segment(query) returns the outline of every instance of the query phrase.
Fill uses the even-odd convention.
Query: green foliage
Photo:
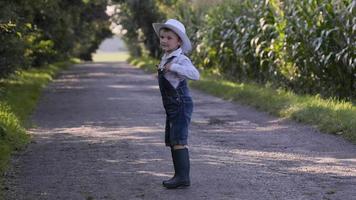
[[[110,34],[108,17],[105,12],[107,3],[107,0],[93,0],[85,1],[79,0],[71,1],[67,0],[63,1],[58,0],[46,1],[41,0],[25,1],[15,1],[5,0],[0,2],[0,41],[2,45],[0,47],[0,77],[4,77],[20,68],[38,67],[74,56],[87,60],[91,60],[91,53],[96,50],[102,39],[108,37]]]
[[[285,6],[286,18],[288,22],[286,29],[286,40],[287,44],[285,47],[288,57],[286,58],[296,66],[296,72],[291,83],[296,90],[311,93],[320,93],[326,96],[334,96],[350,98],[351,99],[356,97],[356,84],[355,80],[356,72],[356,43],[354,36],[356,33],[355,21],[356,11],[356,1],[334,1],[330,0],[318,1],[305,1],[287,2]]]
[[[327,97],[332,96],[349,99],[356,98],[355,67],[356,60],[355,49],[356,43],[354,37],[356,29],[354,25],[356,1],[344,1],[322,0],[285,1],[281,2],[277,0],[261,1],[241,1],[227,2],[208,10],[197,37],[198,41],[197,52],[194,56],[196,63],[204,68],[226,76],[231,80],[246,81],[254,81],[260,83],[271,83],[276,86],[290,89],[300,93],[320,94]]]
[[[21,125],[18,119],[11,111],[11,110],[7,104],[3,102],[0,102],[0,171],[1,171],[5,168],[11,152],[13,150],[19,149],[24,146],[27,142],[29,137],[25,134],[25,130],[24,129]]]
[[[21,32],[24,30],[17,23],[17,16],[10,10],[14,8],[8,2],[4,1],[0,1],[0,42],[1,42],[0,49],[0,77],[8,74],[12,72],[18,66],[23,64],[24,58],[24,51],[25,46],[21,38]]]

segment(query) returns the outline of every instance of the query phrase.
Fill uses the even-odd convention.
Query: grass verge
[[[287,118],[315,126],[323,132],[341,135],[348,140],[356,144],[356,107],[352,102],[340,101],[333,99],[324,99],[317,95],[316,96],[306,95],[297,95],[288,91],[275,89],[271,87],[248,83],[237,83],[229,81],[206,74],[202,74],[201,79],[202,80],[190,82],[190,85],[195,88],[219,97],[255,107],[260,110],[265,111],[279,117]],[[159,62],[151,58],[144,57],[142,58],[130,58],[128,61],[132,64],[151,72],[155,71],[155,65]]]
[[[42,90],[55,76],[59,71],[69,65],[69,62],[61,62],[59,63],[52,64],[44,68],[24,70],[21,70],[4,79],[0,79],[0,171],[2,174],[6,167],[12,152],[23,148],[29,142],[30,138],[25,129],[31,126],[27,119],[35,107],[40,96]]]

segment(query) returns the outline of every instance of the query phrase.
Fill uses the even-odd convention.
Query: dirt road
[[[163,144],[164,114],[155,77],[122,63],[88,63],[75,66],[65,72],[47,88],[32,118],[37,127],[30,130],[34,137],[27,150],[16,155],[12,162],[12,169],[7,173],[5,183],[5,199],[14,200],[57,200],[93,200],[176,199],[193,200],[206,199],[219,200],[230,199],[253,200],[268,200],[272,199],[305,200],[337,199],[344,200],[356,199],[356,146],[349,143],[338,137],[321,133],[310,127],[275,118],[247,107],[234,104],[193,90],[192,93],[195,100],[195,111],[193,115],[190,137],[191,167],[192,186],[188,189],[168,190],[161,187],[161,181],[173,175],[169,149]]]

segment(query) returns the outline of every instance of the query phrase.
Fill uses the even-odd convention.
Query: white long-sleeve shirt
[[[192,63],[190,59],[182,53],[182,49],[178,47],[178,49],[174,51],[169,54],[164,54],[160,62],[159,67],[162,70],[164,66],[170,57],[176,57],[171,61],[172,65],[171,64],[170,70],[165,73],[164,76],[171,84],[176,89],[179,83],[179,82],[185,79],[198,80],[200,76],[199,72],[196,68]]]

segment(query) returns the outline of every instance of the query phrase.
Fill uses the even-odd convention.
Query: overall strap
[[[176,56],[173,56],[169,58],[164,65],[165,65],[171,62]]]
[[[164,64],[163,66],[171,62],[176,56],[173,56],[169,58],[168,59]],[[157,68],[160,73],[161,71],[162,73],[163,69],[160,69],[157,64]]]

